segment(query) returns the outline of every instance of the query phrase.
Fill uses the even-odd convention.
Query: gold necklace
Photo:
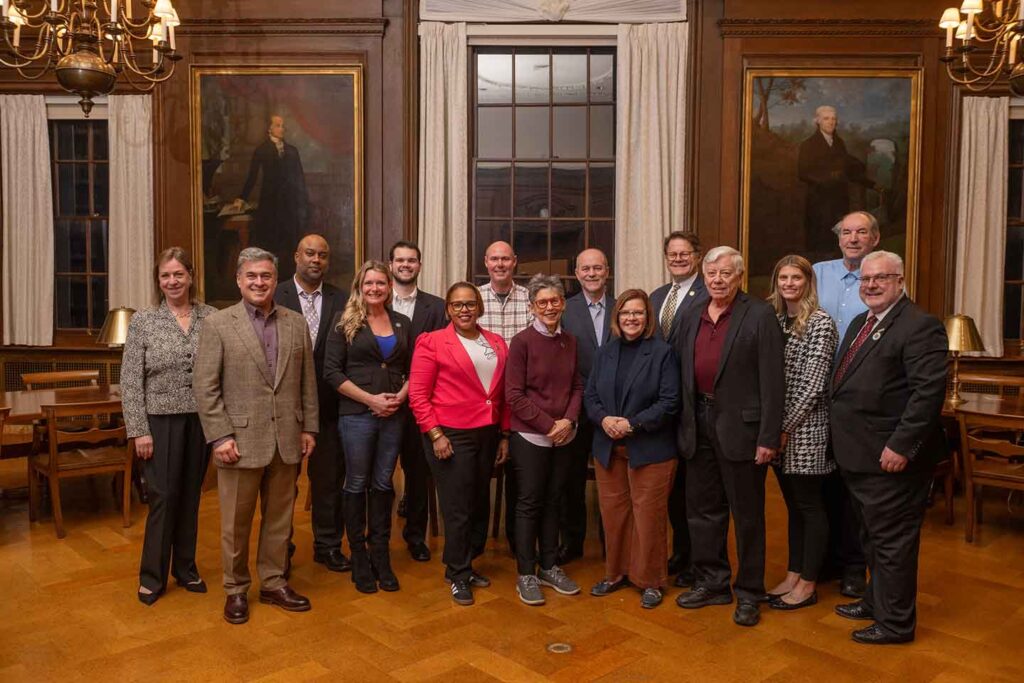
[[[172,311],[173,315],[178,319],[184,319],[190,317],[193,311],[193,307],[190,306],[188,310],[182,313]]]

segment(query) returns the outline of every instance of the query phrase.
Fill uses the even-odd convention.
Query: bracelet
[[[439,427],[435,427],[430,429],[427,433],[433,443],[434,442],[445,436],[443,430]]]

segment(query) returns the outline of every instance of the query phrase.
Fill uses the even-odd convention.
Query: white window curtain
[[[628,23],[685,21],[686,17],[686,0],[420,0],[420,17],[425,21],[508,22],[554,21],[583,22]]]
[[[422,288],[442,296],[449,284],[466,278],[468,242],[467,212],[468,208],[467,54],[466,27],[464,23],[446,24],[429,22],[420,24],[420,107],[419,154],[419,243],[425,256],[421,278]]]
[[[685,223],[686,190],[685,173],[686,94],[688,25],[684,23],[667,24],[620,25],[618,35],[616,181],[616,242],[615,277],[617,290],[635,287],[650,291],[665,281],[661,245],[663,239],[670,231],[690,228]]]
[[[139,310],[152,304],[154,297],[152,270],[154,255],[154,228],[152,150],[152,96],[147,95],[109,96],[108,124],[110,179],[110,219],[108,232],[109,294],[109,308],[123,306]]]
[[[953,312],[965,314],[974,319],[986,348],[984,355],[997,357],[1003,355],[1003,287],[1006,234],[1006,206],[1008,170],[1009,97],[964,97],[962,110],[957,237],[956,285]]]
[[[0,95],[0,171],[2,175],[3,233],[3,344],[9,345],[52,346],[54,319],[54,226],[50,152],[45,99],[42,95]]]

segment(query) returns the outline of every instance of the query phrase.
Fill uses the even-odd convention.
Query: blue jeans
[[[393,474],[401,445],[404,418],[403,409],[388,417],[380,419],[368,411],[353,415],[339,416],[339,432],[343,447],[345,463],[345,475],[344,492],[352,494],[364,492],[369,488],[379,491],[391,491]]]

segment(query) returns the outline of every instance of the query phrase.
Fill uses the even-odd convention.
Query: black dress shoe
[[[698,586],[690,591],[682,594],[677,597],[676,602],[677,606],[688,609],[696,609],[714,605],[721,605],[730,604],[733,598],[730,592],[713,593],[703,586]]]
[[[611,581],[607,579],[603,579],[593,586],[590,591],[590,595],[597,597],[602,597],[615,592],[630,585],[628,577],[624,576],[616,581]]]
[[[451,592],[453,603],[463,606],[474,605],[474,598],[468,582],[464,580],[459,580],[451,584]]]
[[[852,603],[837,605],[834,608],[835,613],[842,617],[853,620],[874,620],[872,611],[867,607],[863,601],[857,601]]]
[[[871,626],[852,632],[851,636],[854,641],[864,644],[873,644],[877,645],[906,643],[914,640],[914,635],[897,635],[887,632],[877,624],[872,624]]]
[[[687,558],[683,555],[679,553],[675,553],[668,558],[667,573],[671,575],[681,573],[688,568],[689,563]]]
[[[760,620],[760,614],[759,605],[755,602],[744,600],[738,602],[732,621],[738,625],[750,627],[758,624]]]
[[[208,589],[204,581],[200,577],[189,581],[183,581],[176,579],[177,586],[184,588],[186,591],[194,593],[203,594],[207,593]]]
[[[161,596],[163,591],[156,591],[149,593],[145,593],[140,590],[137,594],[140,602],[145,605],[150,606],[154,604]]]
[[[772,598],[769,602],[769,607],[773,609],[785,611],[791,611],[812,606],[817,604],[818,598],[816,591],[813,591],[807,598],[797,603],[787,603],[781,596]]]
[[[235,624],[241,624],[247,622],[249,618],[249,614],[247,598],[246,594],[227,595],[224,610],[224,618],[228,623]]]
[[[695,577],[692,569],[686,569],[688,570],[678,572],[674,581],[674,586],[682,588],[689,588],[693,586],[695,582]]]
[[[846,597],[857,599],[862,598],[866,589],[866,581],[864,575],[862,574],[856,574],[844,576],[841,582],[840,594]]]
[[[347,556],[338,548],[333,548],[324,552],[318,551],[314,551],[314,561],[324,565],[328,570],[336,572],[346,572],[351,570],[351,562]]]
[[[470,586],[476,588],[486,588],[491,586],[491,580],[487,577],[473,570],[472,570],[469,578],[466,582]],[[445,577],[445,582],[450,585],[452,581],[449,577]]]
[[[306,597],[299,594],[292,590],[289,586],[285,585],[278,589],[269,591],[260,590],[259,601],[265,604],[270,604],[278,606],[288,611],[299,612],[309,611],[311,607],[310,601]]]
[[[583,552],[581,548],[574,548],[566,546],[560,546],[557,551],[556,562],[557,565],[562,566],[566,565],[573,561],[583,557]]]
[[[645,609],[652,609],[660,605],[663,599],[663,594],[661,590],[657,588],[647,588],[643,590],[641,597],[641,607]]]
[[[420,562],[428,562],[431,558],[431,554],[430,550],[426,544],[422,542],[408,544],[408,549],[413,560]]]

